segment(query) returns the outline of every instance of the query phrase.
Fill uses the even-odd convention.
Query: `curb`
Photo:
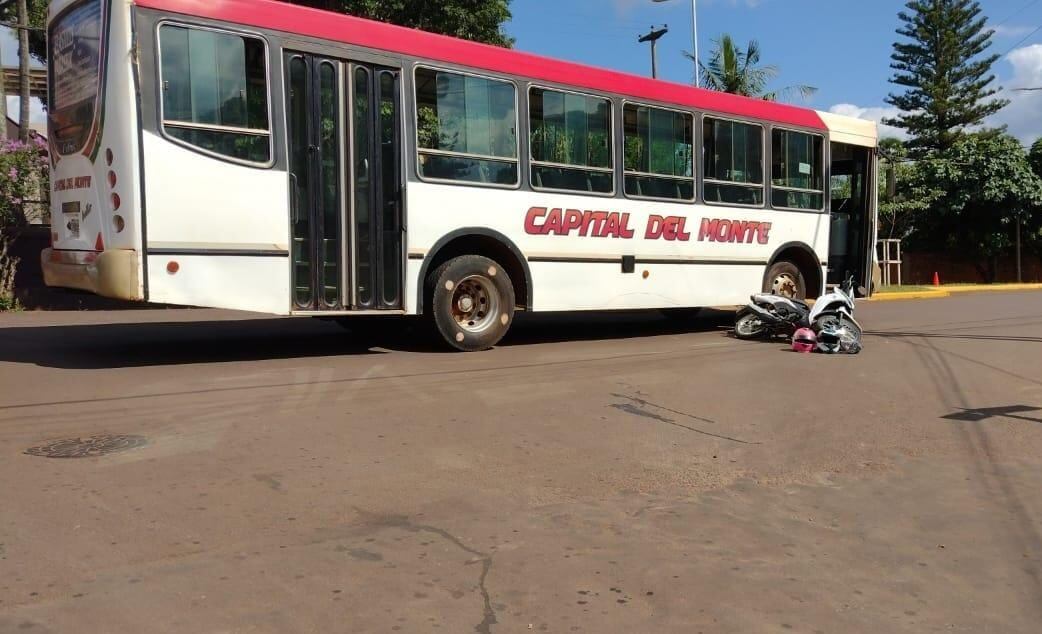
[[[924,299],[946,298],[952,295],[946,290],[938,290],[936,291],[923,291],[892,293],[877,293],[872,296],[869,301],[880,301],[878,302]]]
[[[952,293],[985,292],[992,292],[1042,290],[1042,284],[1029,283],[1023,284],[1003,284],[981,285],[954,286],[943,289],[947,292]]]

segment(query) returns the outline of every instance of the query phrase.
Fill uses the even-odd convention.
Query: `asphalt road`
[[[215,311],[154,310],[83,313],[26,313],[0,316],[0,632],[433,632],[495,634],[510,632],[1038,632],[1042,608],[1042,292],[859,305],[859,316],[872,333],[857,358],[791,354],[779,343],[745,343],[727,337],[725,312],[678,326],[656,316],[604,315],[520,319],[515,333],[494,352],[466,355],[435,352],[397,323],[369,340],[326,322],[259,318]],[[101,436],[91,448],[103,455],[58,459],[38,454],[80,452],[83,445],[48,442]]]

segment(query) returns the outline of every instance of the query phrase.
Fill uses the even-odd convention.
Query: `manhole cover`
[[[99,435],[86,438],[79,438],[59,440],[41,446],[29,448],[24,452],[28,455],[51,458],[82,458],[97,457],[143,447],[148,443],[144,436],[130,435]]]

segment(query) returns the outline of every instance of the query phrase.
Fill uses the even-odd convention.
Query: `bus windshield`
[[[59,153],[63,155],[75,154],[84,148],[97,117],[97,99],[100,85],[102,52],[102,15],[101,0],[84,0],[63,13],[51,25],[49,41],[50,47],[49,56],[51,77],[50,108],[50,135]]]

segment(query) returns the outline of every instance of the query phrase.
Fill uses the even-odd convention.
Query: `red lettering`
[[[682,217],[677,218],[676,232],[676,236],[679,241],[683,241],[685,242],[690,241],[691,237],[690,232],[685,231],[685,227],[687,218]]]
[[[617,213],[610,213],[608,216],[604,233],[605,237],[619,237],[619,219]]]
[[[565,213],[562,227],[563,235],[568,235],[572,230],[581,228],[583,218],[583,214],[580,210],[572,209],[568,209]]]
[[[599,238],[606,237],[604,230],[605,221],[607,220],[609,215],[607,212],[599,211],[591,212],[592,231],[591,236]]]
[[[757,235],[758,244],[765,245],[769,243],[769,237],[770,231],[772,227],[772,223],[761,223],[758,228]]]
[[[698,240],[701,242],[708,240],[712,242],[716,240],[716,236],[718,232],[720,221],[716,219],[703,219],[700,227]]]
[[[662,234],[664,217],[656,215],[651,215],[649,218],[645,234],[645,239],[652,240],[660,238]]]
[[[562,235],[563,217],[563,212],[561,208],[555,208],[549,211],[546,222],[544,226],[544,233],[551,234]]]
[[[715,241],[722,242],[727,242],[730,234],[732,224],[731,220],[721,219],[718,224],[718,230],[715,235],[716,239]]]
[[[634,237],[635,233],[633,229],[629,228],[630,214],[624,212],[621,216],[621,220],[619,230],[619,235],[621,238],[630,239]]]
[[[524,218],[524,233],[534,236],[539,236],[546,233],[544,225],[535,223],[537,220],[546,216],[546,210],[545,206],[535,206],[528,211]]]
[[[751,244],[761,223],[755,221],[747,223],[746,234],[745,232],[744,241],[746,243]]]

